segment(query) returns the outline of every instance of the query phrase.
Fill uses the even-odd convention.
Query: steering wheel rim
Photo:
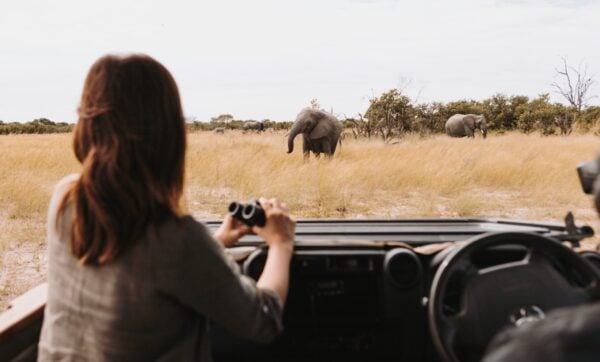
[[[535,311],[538,306],[529,302],[537,296],[538,304],[551,305],[548,310],[563,306],[576,305],[600,298],[600,275],[594,266],[575,252],[558,241],[538,234],[521,232],[484,233],[468,240],[466,244],[456,249],[446,257],[437,270],[431,285],[428,307],[428,318],[431,336],[438,354],[443,361],[460,361],[455,350],[457,339],[461,334],[461,328],[472,328],[475,323],[470,319],[477,319],[478,313],[476,294],[491,287],[481,286],[490,282],[497,282],[500,289],[503,280],[518,279],[523,275],[532,279],[527,283],[528,291],[518,290],[508,293],[506,305],[495,309],[504,311],[513,309],[521,311],[530,307]],[[474,254],[500,245],[515,245],[527,248],[524,259],[483,268],[477,267],[471,259]],[[458,274],[463,287],[460,296],[460,310],[453,315],[448,315],[444,310],[444,303],[450,280]],[[541,286],[537,285],[540,275],[550,275],[551,282],[560,285],[555,294],[564,293],[564,298],[557,297],[556,305],[544,300],[548,291],[548,285]],[[558,270],[551,271],[558,265],[568,266],[565,276]],[[497,333],[503,326],[482,326],[482,330],[487,331],[495,329]],[[571,285],[567,277],[572,274],[579,278],[573,281],[578,285]],[[476,312],[469,312],[464,305],[469,303]],[[558,283],[557,275],[565,278],[565,283]],[[501,317],[497,317],[489,324],[498,324]],[[505,325],[510,325],[508,315]],[[537,317],[544,318],[543,313]],[[514,277],[519,272],[519,278]],[[527,294],[522,296],[518,293]]]

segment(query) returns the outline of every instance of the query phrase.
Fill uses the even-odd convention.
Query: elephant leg
[[[332,148],[330,143],[328,139],[324,139],[321,144],[321,150],[329,159],[332,155]]]
[[[336,149],[339,143],[340,151],[342,147],[342,138],[341,136],[338,140],[333,142],[331,152],[332,156],[336,151]]]
[[[469,127],[469,126],[465,124],[464,126],[465,134],[467,137],[474,138],[474,130],[470,128]]]
[[[311,145],[309,141],[305,135],[303,138],[303,154],[305,162],[307,159],[308,161],[310,150],[311,152]]]

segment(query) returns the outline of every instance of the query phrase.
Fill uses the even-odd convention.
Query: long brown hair
[[[79,119],[74,131],[74,152],[82,167],[81,176],[66,196],[61,209],[70,201],[74,207],[74,217],[71,233],[71,251],[81,264],[101,265],[114,259],[127,248],[139,239],[150,224],[159,224],[180,213],[179,205],[183,189],[186,140],[184,118],[177,86],[169,71],[160,63],[146,55],[132,55],[124,57],[109,55],[101,58],[93,64],[86,78],[79,108]]]

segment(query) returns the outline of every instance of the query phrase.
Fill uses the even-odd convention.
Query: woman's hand
[[[214,232],[214,237],[222,243],[226,247],[230,247],[236,244],[242,236],[252,233],[252,230],[246,225],[232,217],[230,214],[227,214],[219,228]]]
[[[274,198],[270,199],[260,198],[259,202],[265,213],[266,218],[266,222],[264,227],[253,226],[252,231],[265,240],[270,247],[283,247],[291,252],[293,249],[296,221],[289,215],[289,210],[286,204]]]

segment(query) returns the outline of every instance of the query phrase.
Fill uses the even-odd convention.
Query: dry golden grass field
[[[594,157],[600,149],[598,136],[579,135],[545,137],[519,134],[489,135],[488,139],[451,139],[443,135],[428,138],[410,137],[395,145],[387,146],[379,140],[362,140],[346,139],[341,149],[332,160],[311,158],[308,163],[303,162],[299,136],[294,154],[287,154],[284,134],[244,135],[236,132],[220,135],[204,132],[189,134],[185,202],[190,213],[200,219],[221,218],[230,200],[243,200],[257,196],[273,196],[285,200],[298,218],[316,217],[371,218],[452,217],[476,216],[561,221],[567,211],[573,211],[577,222],[589,224],[598,231],[599,224],[589,196],[582,194],[574,167],[580,162]],[[54,184],[66,174],[78,171],[78,165],[71,151],[71,134],[44,135],[0,136],[0,311],[17,295],[45,280],[46,266],[45,227],[45,213]]]

